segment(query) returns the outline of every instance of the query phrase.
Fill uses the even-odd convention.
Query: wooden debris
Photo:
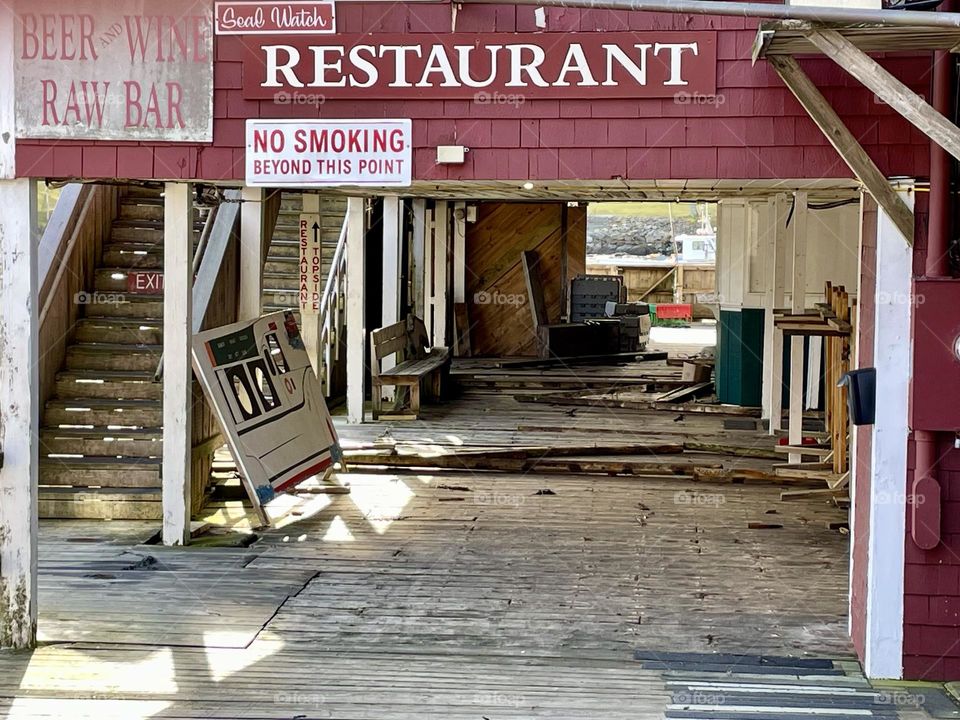
[[[688,451],[730,455],[740,457],[744,457],[768,459],[776,459],[777,455],[774,451],[767,448],[755,447],[742,447],[712,443],[685,440],[683,443],[683,450]]]

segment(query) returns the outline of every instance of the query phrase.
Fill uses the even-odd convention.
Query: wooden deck
[[[151,524],[59,521],[42,524],[40,648],[31,654],[0,653],[0,715],[12,718],[330,718],[382,720],[540,718],[814,718],[809,708],[832,707],[836,718],[897,716],[860,677],[846,636],[847,538],[826,526],[846,516],[821,500],[781,502],[776,484],[695,483],[688,477],[624,477],[556,472],[401,471],[360,468],[338,480],[351,486],[350,495],[318,495],[305,515],[245,548],[167,548],[137,544],[156,530]],[[421,421],[340,428],[347,444],[406,443],[434,449],[502,443],[578,443],[615,434],[618,439],[704,437],[742,447],[770,447],[771,440],[757,431],[725,430],[720,416],[586,408],[571,415],[569,408],[516,403],[502,388],[473,387],[455,404],[425,407]],[[807,668],[800,659],[758,669],[754,655],[835,660]],[[772,461],[724,457],[754,467]],[[715,674],[713,663],[740,671]],[[751,522],[783,527],[748,530]]]

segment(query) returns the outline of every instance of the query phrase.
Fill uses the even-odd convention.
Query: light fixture
[[[527,181],[521,187],[525,190],[533,190],[534,188],[534,183]]]
[[[463,164],[465,161],[465,156],[469,149],[460,145],[442,145],[437,147],[437,164]]]

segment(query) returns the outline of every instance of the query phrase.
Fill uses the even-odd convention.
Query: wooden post
[[[769,405],[770,409],[769,424],[769,433],[772,435],[782,427],[782,402],[783,386],[782,382],[783,362],[783,333],[776,330],[773,321],[774,313],[784,305],[785,291],[786,230],[785,226],[786,200],[785,195],[779,194],[770,200],[768,208],[772,225],[768,230],[772,235],[769,259],[772,267],[772,276],[769,280],[768,308],[765,319],[770,332]]]
[[[559,289],[560,305],[560,322],[567,322],[570,315],[570,308],[569,289],[570,285],[569,260],[569,205],[563,202],[561,210],[560,265],[560,285]]]
[[[400,287],[402,244],[401,202],[399,196],[389,195],[383,197],[382,214],[382,254],[383,258],[382,273],[382,295],[381,328],[400,321]],[[378,390],[383,399],[392,402],[395,397],[395,386],[384,386]],[[384,372],[395,367],[394,355],[381,360],[381,367]]]
[[[238,312],[239,320],[249,320],[259,318],[262,310],[264,244],[265,240],[264,225],[264,205],[265,193],[262,188],[243,187],[241,195],[240,250],[240,291]]]
[[[163,437],[162,468],[163,540],[165,545],[187,544],[190,540],[192,420],[192,379],[191,356],[192,318],[193,200],[192,185],[188,183],[166,183],[164,197],[164,323]]]
[[[38,301],[36,216],[36,186],[33,180],[0,180],[0,283],[0,449],[3,453],[3,464],[0,470],[0,648],[29,649],[35,645],[37,621],[37,523],[39,402]],[[0,53],[6,52],[0,42]]]
[[[807,235],[807,192],[796,192],[793,216],[793,266],[791,296],[791,311],[796,314],[804,312],[806,292],[806,257]],[[791,339],[790,369],[789,444],[796,447],[802,444],[804,397],[804,374],[803,370],[804,356],[804,337],[793,335]],[[787,462],[796,463],[802,462],[802,456],[798,453],[789,453]]]
[[[365,245],[366,219],[365,200],[361,197],[349,197],[347,209],[347,241],[346,252],[347,300],[346,304],[347,400],[348,422],[355,424],[363,423],[364,418],[365,381],[368,370],[367,365],[365,315]]]
[[[411,294],[410,303],[416,316],[427,322],[425,315],[424,304],[425,241],[426,235],[426,199],[417,198],[412,201],[413,222],[411,248],[411,278],[410,282]]]
[[[15,37],[16,17],[12,3],[0,3],[0,77],[5,78],[0,84],[0,181],[15,178],[15,157],[16,141],[14,83],[7,80],[15,77]],[[9,189],[10,193],[18,191]]]
[[[825,341],[824,381],[826,385],[826,398],[824,414],[826,432],[831,435],[831,445],[832,441],[833,416],[835,411],[836,393],[836,381],[834,359],[834,348],[837,338],[830,336],[826,336]],[[833,308],[833,289],[831,281],[825,281],[824,302],[827,307]]]
[[[466,268],[465,245],[466,219],[466,204],[462,202],[454,203],[453,224],[453,241],[452,245],[453,267],[453,303],[465,303]]]
[[[449,282],[448,273],[449,239],[448,235],[449,221],[447,201],[436,201],[434,215],[433,275],[433,323],[431,331],[432,345],[437,346],[448,346],[447,324],[448,302],[448,286]]]

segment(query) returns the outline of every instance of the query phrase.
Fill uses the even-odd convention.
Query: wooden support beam
[[[15,91],[16,83],[5,81],[0,84],[0,180],[16,178],[15,167],[16,132],[15,121]],[[15,56],[15,38],[16,16],[11,3],[0,3],[0,78],[15,78],[16,61]],[[29,174],[30,168],[26,168],[24,174]]]
[[[190,541],[192,416],[192,370],[191,366],[193,255],[193,186],[189,183],[166,183],[164,195],[164,328],[163,338],[164,358],[163,403],[162,495],[163,515],[162,537],[164,545],[185,545]]]
[[[889,215],[908,243],[912,248],[914,235],[914,215],[859,143],[793,57],[789,56],[770,56],[768,61],[818,126],[848,166],[885,211]]]
[[[36,216],[36,183],[30,179],[0,181],[0,283],[0,448],[3,452],[3,464],[0,470],[0,648],[29,649],[35,645],[37,622],[37,592],[39,380],[38,299]]]
[[[960,129],[917,94],[849,40],[835,30],[823,28],[804,32],[805,36],[828,57],[894,109],[933,141],[956,158],[960,160]]]
[[[466,252],[465,243],[466,221],[466,204],[462,202],[454,203],[453,222],[453,239],[452,248],[453,270],[453,303],[465,303],[466,269]]]
[[[445,201],[436,201],[434,211],[432,260],[433,264],[433,294],[432,298],[433,312],[433,321],[430,327],[432,341],[433,345],[445,347],[449,344],[447,330],[449,271],[449,203]]]
[[[389,195],[383,197],[382,212],[382,299],[380,328],[397,323],[400,319],[400,290],[402,239],[401,232],[402,228],[401,215],[402,203],[398,195]],[[378,389],[384,399],[390,402],[394,401],[395,391],[394,386],[385,386]],[[392,355],[381,360],[381,371],[386,372],[395,366],[395,357]]]
[[[424,306],[425,255],[426,221],[426,200],[421,198],[414,198],[412,202],[413,224],[411,242],[411,277],[410,282],[411,294],[410,303],[416,316],[426,321]]]
[[[783,334],[776,329],[774,321],[774,311],[784,305],[786,278],[786,254],[787,250],[786,229],[787,204],[786,195],[781,193],[769,199],[767,207],[767,224],[765,228],[768,254],[767,305],[765,316],[765,328],[764,369],[768,395],[767,400],[769,427],[770,435],[782,428],[782,376]]]
[[[806,287],[806,260],[808,207],[806,191],[796,192],[792,219],[793,227],[793,266],[791,294],[792,313],[801,313],[805,310]],[[789,442],[793,447],[802,444],[804,381],[803,365],[804,361],[804,337],[793,335],[790,339],[790,369]],[[800,454],[791,453],[787,461],[794,463],[802,461]]]
[[[265,236],[264,219],[264,205],[265,191],[261,188],[244,187],[241,192],[240,249],[240,280],[238,320],[247,320],[259,318],[262,310],[263,278],[262,272],[263,266]]]
[[[346,251],[347,299],[346,303],[347,399],[348,422],[355,424],[362,423],[364,419],[365,381],[368,372],[366,346],[365,307],[365,285],[364,280],[366,219],[365,200],[361,197],[349,197],[347,209],[347,242]]]

